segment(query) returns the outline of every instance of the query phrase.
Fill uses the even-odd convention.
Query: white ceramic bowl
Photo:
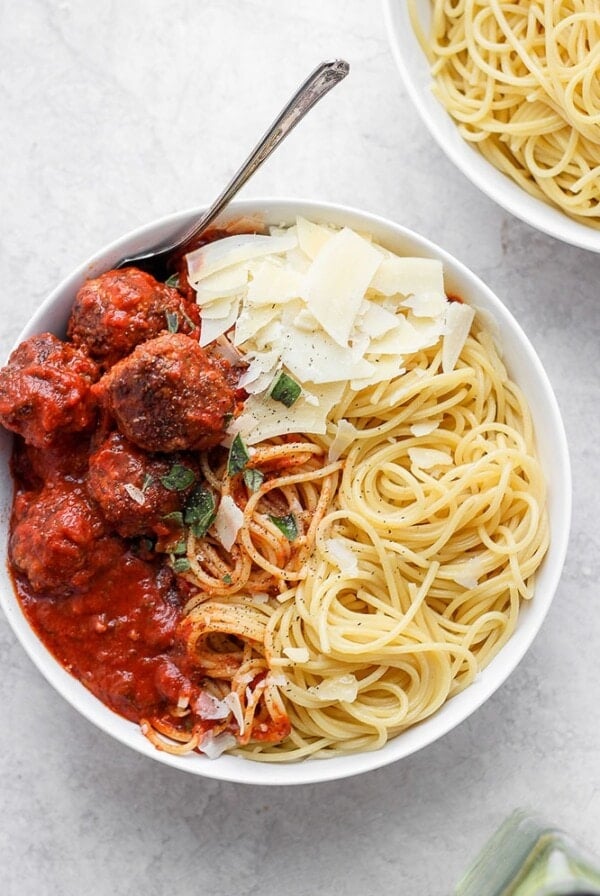
[[[510,640],[474,684],[445,704],[433,717],[399,735],[379,751],[331,759],[272,765],[226,755],[212,761],[197,754],[180,757],[157,751],[141,733],[137,726],[114,714],[63,669],[35,636],[21,610],[3,563],[0,573],[0,596],[3,609],[20,642],[49,683],[85,717],[119,741],[166,765],[210,778],[257,784],[293,784],[338,779],[386,765],[429,745],[468,717],[501,685],[529,648],[547,613],[557,585],[565,557],[570,519],[570,466],[563,425],[553,391],[532,346],[502,303],[477,277],[455,259],[424,238],[390,221],[353,209],[317,202],[281,200],[251,200],[232,204],[224,220],[250,216],[269,224],[291,223],[298,213],[317,222],[351,226],[359,231],[370,232],[378,242],[399,253],[440,258],[444,263],[447,288],[476,306],[491,312],[497,323],[499,337],[510,372],[523,389],[531,407],[542,463],[549,483],[550,547],[539,572],[535,597],[531,603],[523,607],[516,631]],[[190,217],[199,214],[198,210],[167,217],[129,234],[105,248],[67,277],[50,295],[20,336],[19,341],[35,333],[49,330],[62,335],[74,296],[81,282],[110,268],[124,255],[163,239],[180,229]],[[6,546],[12,489],[8,468],[11,440],[3,429],[0,433],[0,543]]]
[[[499,205],[529,225],[566,243],[600,253],[600,231],[573,220],[559,210],[530,195],[507,176],[498,170],[461,136],[454,121],[431,92],[432,78],[428,63],[412,28],[406,0],[382,0],[389,38],[404,86],[432,136],[456,167],[481,190]],[[427,25],[430,20],[430,0],[414,0],[420,21]]]

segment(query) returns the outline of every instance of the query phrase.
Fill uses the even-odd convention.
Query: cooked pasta
[[[347,388],[331,422],[331,434],[342,417],[354,425],[357,436],[342,462],[324,464],[318,448],[326,452],[334,438],[329,435],[308,443],[260,447],[250,462],[256,470],[284,452],[296,463],[248,500],[240,549],[247,565],[238,560],[238,550],[207,579],[210,551],[220,547],[189,542],[190,574],[202,590],[187,609],[192,639],[216,630],[237,638],[237,656],[218,644],[215,653],[239,698],[248,733],[255,709],[261,709],[265,733],[289,716],[289,736],[279,743],[256,739],[237,750],[262,761],[283,761],[379,748],[391,737],[428,716],[467,685],[497,653],[515,628],[521,602],[532,597],[536,570],[548,546],[544,479],[535,456],[531,418],[520,392],[510,380],[488,334],[476,324],[452,373],[442,372],[440,345],[415,355],[406,374],[358,393]],[[268,525],[269,513],[295,511],[306,527],[293,549],[278,529]],[[259,669],[264,675],[258,697],[246,687]],[[228,481],[223,472],[209,475],[216,488]],[[197,662],[212,670],[204,647]],[[269,598],[264,591],[276,583],[278,594]],[[222,587],[228,569],[232,584]]]
[[[434,92],[457,123],[460,134],[480,150],[489,161],[532,195],[547,201],[581,223],[600,228],[600,3],[596,0],[525,0],[515,3],[504,0],[433,0],[431,26],[426,33],[418,19],[414,0],[408,0],[414,27],[433,69]]]

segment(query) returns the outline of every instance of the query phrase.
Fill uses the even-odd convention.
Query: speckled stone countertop
[[[248,186],[243,195],[315,197],[353,205],[396,219],[441,244],[476,271],[506,303],[531,338],[553,384],[564,416],[574,467],[574,515],[569,555],[555,602],[534,646],[505,685],[471,718],[428,749],[363,777],[292,789],[251,787],[193,778],[133,753],[90,725],[53,691],[30,662],[3,617],[0,621],[0,768],[2,797],[0,879],[1,896],[54,896],[242,894],[260,896],[315,894],[447,894],[483,842],[514,807],[532,805],[600,854],[600,626],[597,620],[600,572],[600,287],[600,257],[556,242],[504,213],[455,170],[432,141],[402,89],[389,48],[379,3],[372,0],[304,0],[296,5],[275,0],[100,0],[25,0],[0,6],[1,200],[1,351],[4,358],[27,319],[54,285],[96,249],[144,221],[212,199],[299,82],[320,60],[341,55],[352,63],[351,76],[307,118]]]

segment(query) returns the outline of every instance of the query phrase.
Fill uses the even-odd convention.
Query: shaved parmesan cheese
[[[358,568],[357,557],[344,539],[340,537],[332,537],[326,541],[326,548],[334,563],[339,567],[341,571],[350,575],[358,575]]]
[[[397,315],[376,302],[372,301],[366,300],[361,307],[359,315],[359,326],[361,331],[371,338],[375,338],[383,335],[398,325],[398,319]]]
[[[444,313],[447,302],[446,296],[443,291],[427,291],[416,293],[405,299],[402,304],[411,309],[416,317],[427,317],[436,318]]]
[[[197,283],[219,271],[261,256],[282,253],[294,248],[297,244],[297,237],[295,232],[291,229],[283,235],[272,236],[253,234],[243,234],[227,237],[202,246],[186,256],[189,278],[191,283]]]
[[[453,370],[467,339],[475,313],[472,307],[461,302],[450,302],[447,307],[445,317],[445,331],[443,339],[442,356],[442,368],[444,373],[448,373]]]
[[[257,333],[269,324],[277,320],[279,315],[279,309],[272,304],[253,308],[245,308],[240,314],[235,325],[234,343],[237,347],[247,342],[257,335]]]
[[[418,423],[416,423],[410,426],[410,431],[414,436],[419,437],[428,435],[435,431],[439,426],[441,420],[437,419],[438,420],[428,420]]]
[[[264,395],[250,395],[244,405],[242,413],[232,421],[228,429],[229,434],[235,434],[239,432],[247,445],[252,445],[262,440],[278,435],[297,432],[325,434],[327,425],[326,420],[332,408],[340,399],[345,383],[340,382],[311,387],[311,395],[306,397],[303,393],[290,408]]]
[[[456,570],[452,575],[452,579],[456,584],[468,589],[476,588],[483,573],[480,562],[476,557],[471,560],[466,560],[462,563],[458,564]]]
[[[193,711],[203,719],[208,720],[221,720],[227,718],[230,713],[230,708],[224,701],[220,700],[209,693],[205,691],[201,691],[198,697],[195,698],[192,707]]]
[[[406,359],[437,343],[443,348],[443,370],[452,368],[464,343],[473,312],[461,303],[449,303],[444,292],[442,263],[437,259],[401,257],[374,243],[371,236],[298,218],[293,227],[272,227],[269,234],[240,234],[202,246],[187,257],[189,274],[202,308],[201,346],[227,338],[247,364],[238,384],[249,394],[240,415],[231,422],[224,443],[240,432],[249,446],[269,437],[301,432],[324,435],[328,430],[328,416],[348,384],[354,392],[401,377],[406,371]],[[273,380],[282,371],[301,385],[302,395],[289,409],[269,397]],[[339,458],[356,435],[344,421],[335,432],[329,458]],[[391,405],[397,400],[398,388],[388,389],[377,399]],[[428,434],[422,426],[412,433]]]
[[[215,759],[222,755],[226,751],[231,749],[237,745],[237,740],[235,736],[228,732],[223,732],[215,736],[212,731],[207,731],[204,735],[198,749],[210,759]]]
[[[314,260],[327,241],[334,235],[335,231],[324,226],[316,224],[305,219],[300,216],[297,220],[297,230],[298,242],[301,249],[310,260]]]
[[[267,683],[274,686],[281,687],[287,687],[288,681],[285,675],[281,673],[277,673],[269,672],[267,678]]]
[[[257,380],[262,374],[269,373],[274,374],[278,366],[279,360],[279,354],[275,351],[260,354],[250,355],[250,362],[248,367],[241,376],[239,380],[239,384],[240,388],[246,388]]]
[[[303,291],[304,276],[297,271],[286,268],[274,263],[271,258],[267,258],[258,265],[252,268],[252,278],[248,285],[247,300],[253,307],[274,303],[284,303],[300,296]]]
[[[203,308],[212,302],[237,295],[246,287],[248,280],[248,270],[246,265],[239,265],[216,273],[206,278],[196,286],[197,301]]]
[[[290,647],[283,648],[284,655],[294,662],[305,663],[309,661],[309,652],[307,648],[303,647],[298,648]]]
[[[350,384],[353,391],[358,391],[363,388],[376,384],[385,380],[391,380],[405,373],[405,369],[401,364],[402,356],[390,354],[382,357],[377,355],[367,355],[365,359],[371,362],[373,370],[369,377],[352,379]]]
[[[318,384],[338,382],[354,378],[368,377],[374,372],[371,364],[363,359],[355,360],[349,350],[340,346],[325,333],[314,334],[291,326],[281,336],[280,344],[281,356],[284,364],[295,378],[301,383],[308,382]]]
[[[412,464],[416,467],[422,469],[430,469],[437,466],[450,466],[454,463],[450,454],[444,451],[437,449],[413,447],[408,449],[408,453]]]
[[[123,486],[124,489],[131,498],[135,502],[140,505],[145,505],[145,495],[143,491],[137,487],[130,483],[125,483]]]
[[[336,427],[336,433],[334,439],[329,448],[328,457],[329,462],[337,461],[339,458],[356,438],[358,431],[351,423],[342,417]]]
[[[353,703],[356,699],[358,692],[358,682],[356,678],[352,673],[347,674],[322,681],[319,685],[309,687],[306,692],[314,697],[324,702],[344,702]]]
[[[239,295],[231,297],[229,296],[224,297],[202,306],[201,311],[201,317],[203,321],[210,319],[216,320],[226,318],[230,315],[233,305],[237,309],[239,305]]]
[[[221,499],[213,526],[218,539],[226,550],[229,551],[235,542],[237,535],[243,523],[244,517],[243,513],[235,503],[231,496],[225,495]]]
[[[346,346],[358,312],[369,284],[383,257],[375,247],[348,228],[343,228],[324,244],[313,262],[306,279],[306,296],[308,308],[317,319],[327,334],[341,346]]]
[[[200,345],[203,347],[211,343],[230,330],[236,322],[238,316],[239,306],[239,300],[235,300],[231,305],[228,313],[225,317],[211,318],[205,318],[201,313],[201,326]]]
[[[225,696],[223,701],[231,711],[232,714],[238,726],[240,736],[244,735],[245,727],[245,723],[244,716],[239,696],[235,691],[232,691]]]
[[[436,259],[401,257],[390,253],[383,260],[373,277],[370,284],[371,288],[386,296],[402,295],[407,296],[430,292],[444,295],[443,273],[442,262]]]

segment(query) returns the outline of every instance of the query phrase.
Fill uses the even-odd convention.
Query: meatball
[[[149,452],[170,452],[193,449],[206,449],[219,443],[222,439],[228,418],[234,412],[235,394],[224,376],[222,365],[213,364],[196,341],[182,334],[165,334],[138,346],[131,355],[114,366],[95,387],[105,406],[113,415],[122,434],[137,446]]]
[[[38,592],[65,594],[86,586],[98,571],[114,563],[122,551],[119,540],[107,533],[107,526],[88,496],[83,485],[66,480],[53,480],[39,492],[20,492],[16,497],[13,514],[13,523],[9,549],[12,562],[17,569],[26,575],[33,589]]]
[[[148,455],[129,442],[120,433],[112,433],[90,457],[89,466],[88,488],[91,495],[98,504],[104,517],[121,536],[128,537],[154,533],[155,528],[166,515],[183,510],[187,498],[197,481],[196,465],[188,459],[175,455],[168,458]]]
[[[68,324],[68,335],[76,345],[84,347],[91,356],[107,367],[129,354],[137,345],[167,330],[191,333],[199,327],[199,312],[195,303],[187,302],[176,289],[159,282],[149,274],[135,268],[125,268],[109,271],[94,279],[88,280],[78,291]]]
[[[29,444],[40,447],[49,445],[58,433],[86,431],[94,423],[96,416],[96,401],[90,388],[100,374],[94,361],[77,348],[60,340],[49,332],[28,338],[11,355],[7,364],[0,372],[0,422],[8,429],[21,435]]]
[[[19,437],[15,438],[11,460],[11,468],[16,482],[32,490],[39,490],[45,482],[63,478],[81,479],[87,473],[90,436],[86,435],[67,433],[55,437],[50,445],[43,447],[28,445]]]

